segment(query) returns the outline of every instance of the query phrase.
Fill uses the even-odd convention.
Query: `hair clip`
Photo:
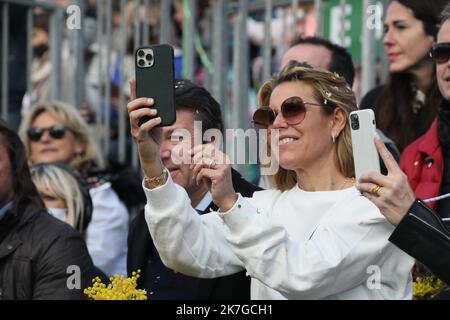
[[[332,95],[332,93],[330,91],[326,90],[323,92],[326,97],[330,98]],[[324,102],[324,104],[327,105],[328,101],[325,97]]]
[[[184,85],[184,81],[179,81],[175,82],[175,89],[182,88]]]
[[[334,81],[335,80],[338,78],[340,78],[340,75],[338,73],[334,72],[333,73],[331,77]]]

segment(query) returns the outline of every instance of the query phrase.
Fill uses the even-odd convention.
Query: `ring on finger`
[[[216,165],[216,161],[213,159],[211,159],[208,166],[209,169],[214,169]]]
[[[371,193],[378,197],[380,196],[379,191],[381,188],[381,186],[380,185],[376,185],[371,189]]]

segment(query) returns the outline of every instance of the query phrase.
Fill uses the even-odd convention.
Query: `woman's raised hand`
[[[237,195],[233,187],[232,180],[230,160],[229,157],[212,144],[210,143],[196,146],[191,150],[192,162],[191,167],[194,179],[196,180],[197,184],[206,183],[212,195],[213,201],[220,209],[222,212],[230,210],[238,199]]]
[[[372,172],[364,173],[360,178],[356,186],[359,191],[376,205],[384,216],[394,225],[398,225],[415,200],[415,196],[408,182],[408,178],[400,168],[392,155],[388,150],[380,139],[375,138],[375,144],[379,153],[385,164],[388,171],[387,177],[377,172]]]

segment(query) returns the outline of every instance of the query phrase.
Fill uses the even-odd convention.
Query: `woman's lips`
[[[58,150],[54,148],[44,148],[46,149],[42,149],[41,152],[42,153],[51,152],[55,152]]]
[[[389,61],[390,59],[391,61],[396,59],[399,55],[398,53],[392,53],[388,54]]]

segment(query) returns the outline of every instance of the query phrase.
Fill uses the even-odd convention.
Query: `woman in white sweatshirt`
[[[193,149],[192,173],[199,183],[207,183],[214,201],[220,211],[199,216],[191,206],[185,190],[173,183],[168,170],[163,167],[158,150],[157,138],[162,130],[154,127],[160,122],[151,99],[135,99],[128,104],[132,133],[138,146],[142,168],[146,177],[143,184],[148,201],[145,209],[146,219],[155,244],[164,263],[176,271],[193,276],[209,278],[231,274],[244,269],[252,279],[251,299],[411,299],[410,272],[413,260],[387,241],[393,229],[373,204],[354,188],[354,171],[348,114],[357,108],[353,92],[339,75],[325,71],[313,69],[306,65],[292,62],[285,67],[276,78],[266,82],[259,91],[260,107],[253,117],[257,127],[268,129],[269,139],[278,133],[278,137],[270,147],[273,153],[278,150],[279,171],[274,175],[275,190],[256,192],[252,198],[244,198],[235,192],[232,186],[229,161],[221,161],[222,153],[208,144]],[[156,117],[138,127],[138,120],[145,115]]]

